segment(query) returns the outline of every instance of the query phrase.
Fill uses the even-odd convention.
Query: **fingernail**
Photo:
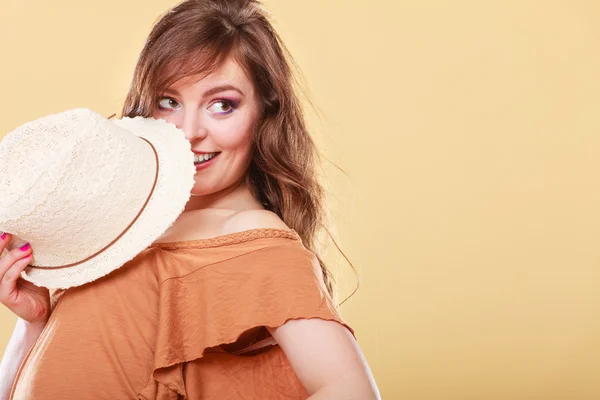
[[[23,252],[25,252],[29,250],[30,246],[30,244],[28,243],[24,245],[25,246],[20,247],[20,250]]]
[[[6,239],[7,235],[5,232],[2,232],[2,233],[0,237],[1,241],[2,240]]]

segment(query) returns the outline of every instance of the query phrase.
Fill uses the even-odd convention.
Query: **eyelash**
[[[211,104],[211,106],[217,103],[221,103],[229,105],[230,109],[229,111],[220,113],[216,113],[216,114],[221,115],[227,115],[233,112],[237,107],[237,102],[232,101],[232,100],[223,99],[219,99],[217,100]],[[165,111],[171,111],[172,109],[163,107],[159,104],[162,100],[167,99],[172,101],[176,103],[178,103],[176,100],[170,97],[161,97],[158,102],[158,109]]]

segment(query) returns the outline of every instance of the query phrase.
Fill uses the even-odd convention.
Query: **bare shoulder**
[[[264,228],[285,229],[290,229],[278,215],[268,210],[247,210],[236,213],[227,219],[224,223],[223,230],[224,228],[225,233],[233,233],[247,230]]]

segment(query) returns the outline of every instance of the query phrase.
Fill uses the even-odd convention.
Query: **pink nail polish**
[[[0,237],[1,241],[2,240],[6,239],[7,235],[4,231]]]
[[[24,252],[28,251],[30,247],[30,244],[28,243],[26,244],[21,247],[20,248],[21,251]]]

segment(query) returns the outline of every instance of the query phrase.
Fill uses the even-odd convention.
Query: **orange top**
[[[305,399],[307,395],[280,347],[274,343],[256,350],[239,352],[270,337],[266,327],[278,327],[290,319],[315,318],[338,321],[352,331],[342,320],[326,290],[316,256],[305,248],[295,231],[277,229],[256,229],[209,239],[154,244],[117,270],[95,282],[61,291],[53,296],[54,309],[44,331],[21,365],[10,399],[161,399]]]

